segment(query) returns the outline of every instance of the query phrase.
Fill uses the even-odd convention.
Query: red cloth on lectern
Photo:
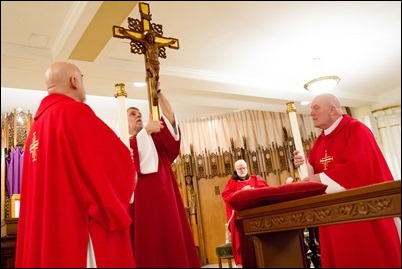
[[[95,115],[89,106],[64,95],[52,94],[43,99],[36,114],[26,142],[24,160],[16,252],[16,267],[29,267],[34,268],[47,267],[54,268],[61,267],[74,268],[87,266],[88,241],[90,236],[92,241],[97,267],[135,267],[129,236],[129,230],[131,219],[127,211],[130,199],[134,189],[134,176],[135,170],[129,150],[109,127]],[[35,145],[37,140],[37,149],[30,151],[31,145]]]
[[[317,182],[310,182],[305,181],[301,182],[294,182],[290,184],[286,184],[277,186],[272,186],[265,188],[248,189],[236,193],[229,199],[227,201],[231,207],[237,211],[268,205],[304,198],[317,195],[325,194],[325,190],[327,189],[327,185]]]
[[[230,178],[224,188],[221,194],[222,197],[225,202],[226,213],[227,221],[230,220],[228,228],[231,233],[231,241],[234,258],[236,264],[241,266],[242,262],[240,244],[240,238],[239,233],[235,225],[235,221],[238,217],[234,214],[232,218],[231,217],[233,213],[233,209],[229,203],[230,200],[234,195],[240,191],[243,192],[248,192],[249,190],[245,190],[241,191],[245,186],[250,186],[254,188],[263,188],[268,187],[268,184],[261,178],[255,175],[250,175],[249,179],[241,181]]]
[[[328,136],[321,133],[315,142],[309,156],[309,163],[314,167],[314,173],[324,172],[328,176],[346,189],[350,189],[393,180],[393,177],[370,129],[359,121],[345,115],[339,125]],[[367,267],[374,268],[385,267],[389,268],[396,267],[401,268],[401,245],[393,218],[325,226],[320,226],[319,232],[322,267],[337,268],[346,267],[350,268]],[[325,159],[332,161],[325,162],[328,170],[324,170]]]
[[[139,268],[151,267],[152,268],[201,268],[200,262],[187,215],[175,176],[172,170],[172,164],[180,152],[180,138],[177,142],[168,129],[164,120],[162,119],[164,126],[160,132],[151,134],[157,151],[159,160],[157,172],[148,174],[138,173],[138,179],[134,201],[134,209],[130,210],[133,215],[134,225],[133,243],[134,245],[134,254],[136,263]],[[134,161],[137,167],[137,171],[140,171],[139,163],[140,164],[136,138],[131,138],[130,144],[134,154]]]

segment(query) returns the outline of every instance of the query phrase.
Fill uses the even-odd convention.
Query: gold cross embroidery
[[[320,159],[320,163],[323,164],[323,169],[324,171],[328,169],[328,163],[332,161],[333,161],[333,156],[327,156],[327,150],[325,150],[325,155],[324,157]]]
[[[36,138],[36,131],[35,133],[34,131],[33,136],[32,142],[30,146],[30,151],[32,158],[33,163],[35,160],[36,162],[37,155],[37,151],[39,143],[37,139]]]
[[[137,54],[144,54],[145,62],[148,91],[149,106],[152,119],[156,120],[160,119],[159,113],[158,98],[157,92],[159,85],[159,57],[166,58],[165,47],[176,49],[179,49],[179,40],[174,38],[163,37],[162,25],[153,23],[151,25],[151,17],[149,3],[139,2],[139,6],[141,18],[141,23],[138,19],[128,18],[129,30],[119,26],[113,26],[113,36],[122,39],[126,38],[131,40],[131,52]]]

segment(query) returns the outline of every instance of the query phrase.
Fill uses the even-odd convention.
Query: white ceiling
[[[322,75],[337,75],[342,79],[333,91],[340,99],[343,105],[353,107],[368,106],[375,107],[400,104],[401,72],[401,1],[316,1],[312,2],[278,1],[259,2],[249,1],[240,2],[202,1],[149,1],[152,22],[162,25],[164,36],[179,38],[180,50],[166,49],[167,59],[160,59],[160,77],[161,87],[173,104],[179,119],[188,119],[226,113],[246,109],[251,109],[286,112],[286,101],[294,101],[300,113],[308,113],[308,107],[301,106],[298,102],[311,99],[313,95],[302,87],[308,81]],[[139,106],[145,114],[148,108],[146,88],[134,88],[132,82],[145,80],[144,56],[130,53],[129,39],[112,38],[113,23],[105,26],[99,23],[94,26],[91,22],[104,1],[1,1],[1,112],[9,112],[18,107],[35,112],[41,98],[46,95],[43,75],[46,68],[53,61],[66,60],[77,64],[83,72],[88,96],[88,102],[102,118],[117,118],[117,102],[114,96],[116,83],[125,83],[128,94],[127,105]],[[86,52],[96,52],[97,56],[94,61],[68,59],[82,37],[95,30],[86,31],[89,26],[110,34],[103,45],[101,38],[93,40]],[[111,19],[122,17],[121,27],[128,28],[127,17],[112,10],[107,16]],[[141,19],[137,5],[127,14],[134,19]],[[98,53],[95,48],[98,44],[102,48]]]

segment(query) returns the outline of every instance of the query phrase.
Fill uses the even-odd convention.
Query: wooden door
[[[202,229],[206,262],[207,264],[218,263],[218,259],[215,250],[217,246],[225,243],[225,225],[226,221],[225,206],[224,202],[221,196],[221,193],[230,176],[225,177],[214,177],[209,179],[203,178],[197,181],[198,194],[200,206],[201,222]]]

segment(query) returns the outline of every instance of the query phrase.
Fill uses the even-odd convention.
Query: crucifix
[[[174,49],[179,49],[179,43],[178,39],[166,37],[163,37],[162,25],[159,24],[151,23],[151,15],[148,3],[139,2],[139,8],[142,21],[128,17],[129,30],[119,26],[113,26],[113,37],[124,39],[125,38],[130,39],[131,52],[135,54],[144,54],[145,61],[147,88],[148,92],[149,106],[152,119],[156,120],[160,120],[158,101],[159,73],[159,57],[166,58],[166,47]]]

